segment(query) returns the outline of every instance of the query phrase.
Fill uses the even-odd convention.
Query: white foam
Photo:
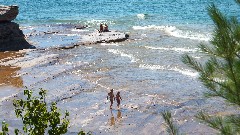
[[[158,65],[143,64],[140,64],[139,67],[141,68],[153,70],[165,70],[178,72],[184,75],[191,76],[189,77],[194,77],[194,78],[198,76],[198,72],[194,72],[186,69],[180,69],[177,67],[164,66]]]
[[[142,30],[155,29],[164,29],[165,26],[159,26],[153,25],[150,25],[146,26],[133,26],[132,28],[135,30]]]
[[[120,55],[120,56],[124,57],[128,57],[131,61],[132,62],[136,62],[139,60],[137,59],[132,55],[131,54],[127,54],[118,50],[110,49],[108,49],[108,51],[114,54]]]
[[[90,30],[82,29],[73,29],[70,31],[79,32],[86,32]]]
[[[210,39],[210,35],[209,35],[198,33],[191,31],[183,31],[178,29],[174,29],[172,30],[166,29],[166,32],[170,35],[176,37],[189,39],[196,40],[205,41],[209,41]]]
[[[97,20],[93,19],[86,22],[88,23],[86,24],[99,25],[102,23],[113,24],[115,23],[113,21],[103,20]]]
[[[150,25],[146,26],[133,26],[132,28],[135,30],[149,30],[153,29],[160,30],[168,34],[168,35],[180,38],[184,38],[188,39],[204,41],[209,41],[211,37],[210,34],[205,34],[197,32],[190,31],[186,30],[181,30],[174,26],[159,26],[153,25]]]
[[[146,15],[145,17],[145,14],[137,14],[137,17],[140,19],[145,19]]]
[[[197,52],[198,50],[198,48],[191,49],[189,48],[180,48],[172,47],[174,48],[160,47],[156,47],[146,46],[144,47],[148,49],[159,50],[171,51],[182,52]]]

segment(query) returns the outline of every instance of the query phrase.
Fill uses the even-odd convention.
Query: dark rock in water
[[[18,6],[6,6],[0,5],[0,51],[16,51],[24,49],[35,48],[35,47],[29,44],[25,39],[25,37],[22,31],[22,30],[19,29],[19,25],[17,23],[11,22],[14,18],[15,19],[18,14]]]
[[[10,22],[16,18],[19,12],[18,7],[19,6],[8,6],[0,5],[0,22]]]
[[[19,25],[17,23],[11,22],[7,22],[3,23],[0,23],[0,51],[16,51],[24,49],[35,48],[35,47],[29,44],[25,39],[25,37],[22,31],[22,30],[19,29]]]
[[[87,25],[75,25],[75,27],[74,25],[75,29],[84,29],[88,27]]]

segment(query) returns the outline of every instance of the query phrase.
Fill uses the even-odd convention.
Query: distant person
[[[109,32],[108,27],[108,25],[106,23],[103,28],[103,32]]]
[[[120,102],[122,99],[120,95],[120,92],[117,92],[116,98],[117,102],[117,106],[119,110],[120,108]]]
[[[112,109],[113,101],[114,99],[115,101],[115,97],[113,91],[113,90],[112,88],[108,94],[107,99],[108,100],[109,99],[111,103],[110,104],[110,109]]]
[[[100,28],[99,32],[103,32],[103,24],[100,24]]]

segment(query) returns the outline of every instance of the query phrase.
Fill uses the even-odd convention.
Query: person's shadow
[[[114,117],[112,109],[111,110],[111,115],[110,122],[110,126],[114,126],[115,124],[120,122],[122,117],[121,111],[119,109],[117,113],[117,118]]]

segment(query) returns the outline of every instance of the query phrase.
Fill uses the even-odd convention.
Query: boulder
[[[0,5],[0,22],[10,22],[16,18],[19,12],[18,7],[19,6],[8,6]]]
[[[35,47],[29,44],[25,39],[25,37],[22,31],[22,30],[19,29],[19,25],[17,23],[11,22],[7,22],[3,23],[0,23],[0,51],[16,51],[24,49],[35,48]]]
[[[0,9],[0,51],[16,51],[24,49],[35,48],[35,47],[29,44],[25,39],[25,37],[22,31],[23,30],[20,30],[19,26],[17,23],[11,22],[14,18],[15,19],[18,14],[18,6],[2,6],[1,4]]]

